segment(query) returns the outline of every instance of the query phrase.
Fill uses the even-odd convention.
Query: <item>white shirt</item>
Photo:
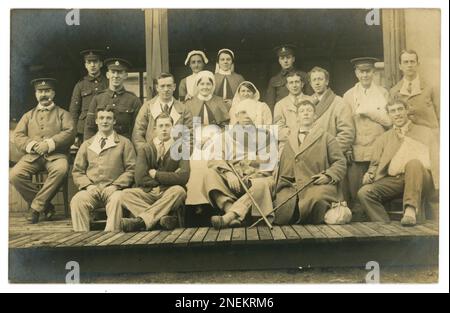
[[[197,97],[199,100],[204,101],[208,101],[212,99],[213,95],[214,94],[207,95],[209,96],[204,96],[200,94],[198,94]]]
[[[115,137],[115,132],[111,132],[113,133],[107,137],[106,138],[105,144],[103,148],[101,146],[102,138],[104,138],[104,135],[99,132],[97,132],[92,143],[89,147],[92,151],[99,155],[102,152],[114,146],[116,146]]]

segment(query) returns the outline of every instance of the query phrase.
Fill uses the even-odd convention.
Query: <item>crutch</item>
[[[260,207],[254,198],[246,185],[232,164],[226,161],[225,160],[226,163],[230,168],[234,175],[238,178],[239,182],[246,193],[249,197],[253,204],[262,216],[261,220],[264,220],[267,225],[270,229],[273,229],[273,226],[264,214]]]
[[[300,193],[306,188],[312,184],[317,179],[311,179],[308,183],[301,188],[295,192],[287,199],[280,204],[278,206],[265,216],[264,215],[249,227],[249,228],[253,228],[254,227],[264,219],[266,219],[270,214],[274,213],[284,205],[299,194]]]

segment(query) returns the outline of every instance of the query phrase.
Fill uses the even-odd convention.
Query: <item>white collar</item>
[[[55,105],[53,101],[49,106],[46,107],[42,105],[39,103],[37,106],[37,110],[40,111],[49,111],[54,110],[52,109],[56,106]]]
[[[172,97],[173,98],[169,101],[171,102],[165,103],[161,100],[159,96],[158,97],[158,101],[159,103],[163,108],[166,104],[170,109],[173,106],[174,102],[174,98]]]
[[[174,142],[173,138],[168,139],[170,140],[164,142],[165,152],[167,153],[170,149]],[[158,138],[156,136],[153,140],[153,142],[156,148],[158,149],[160,145],[163,142]]]
[[[224,75],[230,75],[232,74],[232,70],[231,69],[227,71],[223,70],[219,67],[216,73],[218,73]]]
[[[405,76],[403,79],[403,83],[401,88],[400,93],[404,95],[408,95],[413,96],[421,93],[421,87],[419,74],[417,74],[416,78],[411,81],[407,80]],[[411,83],[411,94],[409,94],[407,90],[410,83]]]
[[[211,100],[214,94],[212,94],[208,96],[202,96],[200,93],[199,95],[198,93],[197,98],[202,101],[207,101]]]
[[[305,97],[305,96],[302,92],[300,94],[296,96],[291,94],[289,94],[289,97],[294,104],[296,99],[298,101],[301,100]]]
[[[409,128],[412,122],[409,120],[404,126],[400,127],[395,126],[395,125],[393,126],[394,130],[400,130],[400,131],[402,135],[406,135],[406,134],[409,130]]]
[[[107,137],[105,146],[104,146],[102,150],[101,145],[101,139],[105,137],[99,132],[98,131],[89,147],[89,149],[96,153],[98,156],[102,152],[108,149],[117,145],[115,141],[116,133],[114,132],[109,136]]]

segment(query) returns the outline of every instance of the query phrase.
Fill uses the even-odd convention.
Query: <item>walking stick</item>
[[[267,218],[262,211],[260,207],[250,192],[248,188],[236,170],[232,164],[226,161],[225,160],[226,163],[230,168],[234,175],[238,178],[239,182],[249,197],[253,204],[262,216],[261,220],[264,220],[267,225],[270,229],[273,229],[273,227],[269,220]]]
[[[295,192],[287,199],[280,204],[274,209],[265,216],[264,215],[249,227],[249,228],[253,228],[254,227],[264,219],[266,219],[270,214],[274,213],[284,205],[299,194],[300,193],[306,188],[312,184],[316,179],[311,179],[309,182],[300,189]]]

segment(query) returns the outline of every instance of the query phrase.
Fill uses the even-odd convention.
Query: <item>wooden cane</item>
[[[265,216],[264,215],[249,227],[249,228],[253,228],[254,227],[258,224],[265,218],[271,214],[274,213],[284,205],[300,193],[306,188],[312,184],[316,179],[312,179],[305,185],[300,189],[295,192],[287,199],[280,204],[274,209]]]
[[[270,229],[273,229],[273,227],[269,220],[267,218],[262,211],[260,207],[250,192],[248,188],[236,170],[232,164],[226,161],[227,164],[230,168],[233,173],[238,179],[241,185],[249,197],[253,204],[259,212],[261,214],[262,218],[261,220],[264,220],[267,225]]]

